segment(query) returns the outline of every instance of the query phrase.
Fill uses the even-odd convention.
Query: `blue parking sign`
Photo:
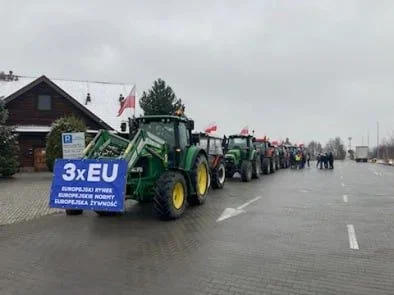
[[[70,134],[64,134],[63,137],[63,143],[66,144],[71,144],[72,142],[72,135]]]
[[[50,208],[74,209],[100,211],[119,212],[124,211],[124,203],[126,190],[127,168],[127,161],[120,159],[106,159],[94,160],[90,159],[76,160],[57,159],[55,163],[54,172],[51,189],[49,204]]]

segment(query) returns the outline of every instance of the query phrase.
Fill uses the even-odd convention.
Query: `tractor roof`
[[[147,115],[149,116],[144,116],[136,118],[139,121],[161,121],[162,119],[166,120],[175,121],[179,121],[186,122],[190,120],[189,118],[183,116],[165,115]]]
[[[256,138],[256,142],[270,142],[268,139],[264,138]]]
[[[223,140],[224,139],[218,136],[215,136],[202,132],[199,133],[195,133],[197,134],[202,138],[210,138]]]
[[[251,135],[242,135],[238,134],[236,135],[231,135],[227,138],[253,138],[253,136]]]

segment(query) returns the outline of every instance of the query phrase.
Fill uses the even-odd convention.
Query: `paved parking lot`
[[[211,192],[209,201],[203,206],[187,210],[182,219],[171,222],[161,222],[155,217],[149,204],[129,206],[125,216],[113,218],[101,218],[90,212],[80,216],[67,217],[62,213],[0,227],[0,294],[394,294],[394,219],[393,215],[394,203],[393,168],[371,164],[337,163],[335,171],[319,170],[312,167],[303,171],[285,170],[246,184],[234,179],[228,182],[223,190]],[[216,222],[226,208],[228,212],[244,211],[236,216]],[[26,195],[36,190],[25,188]],[[44,189],[42,198],[47,201]]]
[[[0,179],[0,206],[1,210],[0,215],[0,225],[13,223],[28,220],[42,216],[59,212],[59,210],[51,209],[48,208],[48,200],[51,177],[51,173],[21,173],[10,179]]]

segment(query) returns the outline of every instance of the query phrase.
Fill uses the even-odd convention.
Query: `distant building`
[[[9,74],[0,73],[0,100],[4,101],[9,114],[7,125],[15,126],[19,139],[21,168],[25,170],[46,171],[45,156],[46,136],[53,121],[63,116],[73,114],[83,120],[91,134],[101,129],[107,129],[120,132],[122,122],[125,122],[130,115],[127,110],[119,117],[117,116],[120,105],[120,95],[126,96],[134,86],[129,84],[119,84],[99,82],[80,81],[56,79],[51,79],[45,76],[37,77],[30,77],[16,76],[10,70]]]

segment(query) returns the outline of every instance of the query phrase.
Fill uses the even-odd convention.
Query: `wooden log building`
[[[63,116],[73,114],[83,120],[87,127],[89,133],[95,133],[102,128],[120,132],[121,123],[126,121],[130,113],[126,111],[119,118],[117,115],[120,103],[120,97],[126,97],[134,86],[130,84],[123,84],[57,79],[51,79],[45,76],[36,77],[16,76],[11,70],[7,75],[0,71],[0,100],[3,100],[9,113],[7,125],[14,126],[17,133],[20,147],[20,162],[22,171],[46,171],[45,154],[46,136],[53,121]]]

